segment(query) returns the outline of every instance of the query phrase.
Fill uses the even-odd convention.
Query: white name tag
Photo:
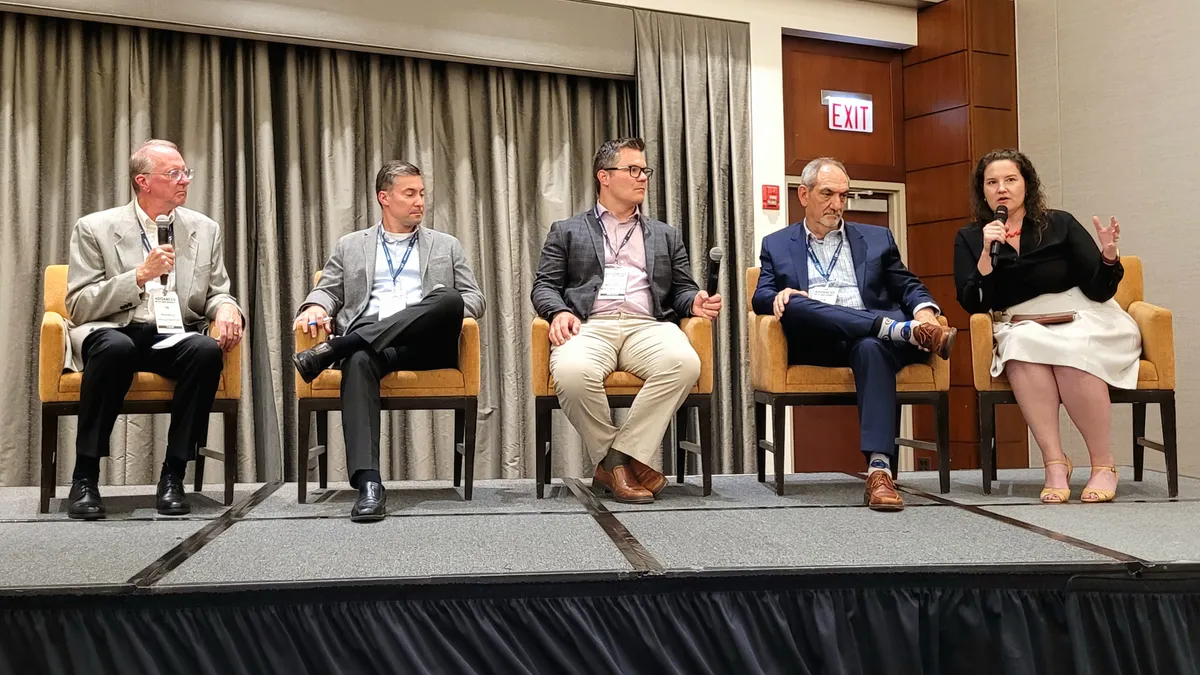
[[[630,272],[630,268],[608,267],[605,270],[605,275],[598,296],[602,300],[625,300],[626,294]]]
[[[826,286],[815,288],[810,288],[808,292],[808,297],[813,300],[828,304],[837,304],[838,290],[836,287]]]
[[[390,292],[383,293],[380,297],[379,316],[380,320],[387,318],[405,309],[407,305],[406,296],[401,289],[395,289]]]
[[[181,310],[178,297],[175,292],[166,292],[159,290],[152,293],[152,308],[158,333],[163,334],[176,334],[184,332]]]

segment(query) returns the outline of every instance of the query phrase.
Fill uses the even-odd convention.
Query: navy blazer
[[[888,228],[849,222],[844,222],[845,236],[850,248],[859,289],[865,309],[886,313],[893,318],[911,318],[915,308],[926,303],[937,304],[923,283],[904,266],[892,234]],[[786,288],[807,291],[809,286],[808,271],[809,263],[806,231],[801,221],[763,238],[760,259],[761,272],[753,298],[753,308],[756,314],[769,315],[773,313],[773,302],[777,293]]]

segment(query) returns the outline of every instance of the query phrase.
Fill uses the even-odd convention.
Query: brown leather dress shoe
[[[628,466],[618,464],[610,474],[602,465],[597,465],[592,486],[599,485],[612,494],[617,502],[633,504],[646,504],[654,502],[654,494],[640,485],[634,477]]]
[[[868,476],[864,496],[864,502],[871,510],[882,511],[899,511],[904,508],[903,501],[896,489],[888,471],[873,471]]]
[[[650,491],[653,495],[657,496],[666,486],[668,481],[664,474],[635,459],[632,459],[629,466],[636,481],[644,488]]]
[[[949,359],[954,341],[958,330],[952,327],[943,327],[938,324],[928,323],[919,323],[914,326],[914,336],[919,347],[924,348],[943,359]]]

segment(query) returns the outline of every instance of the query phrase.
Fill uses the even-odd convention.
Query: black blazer
[[[603,281],[604,259],[603,229],[593,208],[571,218],[553,223],[543,246],[531,293],[531,300],[537,314],[549,321],[560,311],[570,311],[582,320],[587,320]],[[654,319],[676,321],[691,315],[691,308],[699,289],[692,277],[688,254],[678,230],[659,221],[641,215],[641,222]]]

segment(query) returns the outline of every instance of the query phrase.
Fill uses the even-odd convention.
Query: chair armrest
[[[971,351],[973,380],[977,391],[989,391],[991,387],[990,367],[992,362],[994,340],[993,335],[993,322],[990,314],[979,313],[971,315],[970,321]]]
[[[758,391],[781,392],[786,389],[786,375],[789,364],[787,340],[779,320],[772,315],[757,315],[751,312],[748,316],[752,388]]]
[[[550,344],[548,336],[549,322],[537,316],[533,321],[531,328],[531,383],[534,396],[547,396],[553,394],[549,390],[549,366]]]
[[[459,370],[463,373],[465,393],[469,396],[478,396],[480,392],[481,359],[480,333],[478,324],[475,319],[467,317],[463,319],[459,342]]]
[[[680,326],[700,359],[701,369],[697,384],[699,393],[709,394],[713,392],[714,376],[714,371],[712,341],[712,324],[710,319],[699,317],[690,317],[682,320]]]
[[[936,391],[949,391],[951,370],[949,359],[942,359],[931,355],[931,365],[933,370],[934,380],[934,387]],[[945,316],[942,315],[938,317],[939,324],[944,327],[948,327],[948,322]]]
[[[229,399],[240,399],[241,389],[241,361],[242,347],[246,339],[245,332],[242,339],[229,351],[223,354],[223,368],[222,373],[225,379],[225,392],[218,398]],[[217,329],[215,323],[209,326],[208,335],[216,339],[217,335]]]
[[[325,328],[318,326],[317,338],[312,337],[301,327],[294,328],[294,336],[295,352],[299,353],[311,348],[328,339],[328,332]],[[304,382],[303,378],[292,368],[294,373],[295,391],[297,397],[304,398],[312,398],[312,389],[311,384]]]
[[[45,312],[41,326],[39,354],[39,397],[42,402],[52,402],[58,400],[58,386],[65,363],[64,354],[67,332],[65,318],[55,312]]]
[[[1171,311],[1142,301],[1135,301],[1128,306],[1128,312],[1137,324],[1141,333],[1143,357],[1155,365],[1159,376],[1159,388],[1175,390],[1175,356],[1173,326],[1173,316]]]

